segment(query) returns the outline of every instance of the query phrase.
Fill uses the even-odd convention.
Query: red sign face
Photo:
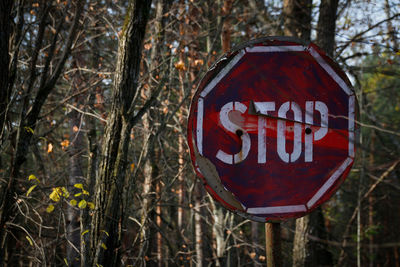
[[[203,179],[207,191],[225,207],[245,217],[259,221],[277,221],[292,217],[299,217],[308,213],[327,200],[335,191],[348,174],[354,161],[355,112],[357,105],[355,94],[344,72],[314,44],[304,45],[290,38],[278,39],[256,40],[232,52],[220,60],[213,66],[202,80],[192,101],[188,124],[188,141],[192,160],[196,173]]]

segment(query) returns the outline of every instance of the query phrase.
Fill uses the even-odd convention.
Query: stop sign
[[[188,123],[188,141],[193,165],[198,176],[202,178],[208,192],[225,207],[245,217],[259,221],[277,221],[292,217],[301,217],[329,199],[348,174],[354,161],[355,149],[354,144],[355,116],[357,104],[354,92],[344,72],[314,44],[304,44],[291,38],[267,38],[253,41],[242,46],[229,53],[212,66],[200,83],[192,101]]]

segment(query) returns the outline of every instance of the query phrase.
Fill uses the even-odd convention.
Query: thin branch
[[[106,122],[108,121],[104,119],[97,115],[92,113],[86,112],[74,106],[67,103],[66,106],[73,109],[82,114],[90,116],[95,118],[101,121]]]
[[[336,54],[337,56],[341,55],[344,50],[353,42],[358,40],[358,39],[363,37],[361,36],[379,26],[384,23],[393,19],[400,16],[400,13],[398,13],[394,15],[373,25],[367,29],[363,31],[362,31],[354,36],[344,45],[341,48]]]

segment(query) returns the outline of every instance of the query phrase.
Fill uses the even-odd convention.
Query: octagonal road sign
[[[192,100],[188,124],[188,141],[193,165],[198,176],[202,178],[208,192],[225,207],[245,217],[258,221],[277,221],[305,215],[329,199],[348,174],[354,161],[355,149],[354,144],[357,101],[351,85],[344,72],[319,48],[312,43],[306,44],[292,38],[261,38],[245,44],[227,54],[212,66],[200,83]]]

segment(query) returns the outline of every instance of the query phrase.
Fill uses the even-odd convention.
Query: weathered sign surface
[[[343,71],[313,43],[305,45],[291,38],[271,38],[255,40],[236,49],[218,61],[208,72],[201,82],[193,98],[188,123],[188,141],[192,160],[196,173],[203,179],[207,191],[225,207],[253,220],[264,221],[277,221],[292,217],[299,217],[311,211],[330,197],[348,174],[354,161],[355,116],[357,104],[355,95],[350,83]]]

